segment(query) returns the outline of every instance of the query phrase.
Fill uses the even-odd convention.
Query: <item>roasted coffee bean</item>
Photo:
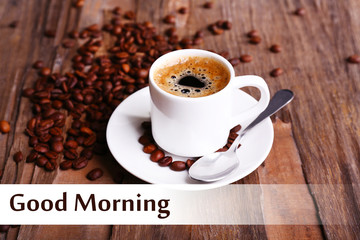
[[[226,30],[230,30],[232,27],[232,23],[230,21],[226,20],[224,21],[223,22],[221,26],[222,28]]]
[[[85,148],[81,151],[80,155],[83,156],[89,160],[91,160],[93,156],[93,152],[91,148]]]
[[[194,38],[193,43],[194,45],[198,45],[202,44],[204,40],[202,39],[204,38],[198,37],[196,38]]]
[[[75,42],[73,40],[69,39],[65,39],[62,43],[62,46],[65,48],[71,48],[75,46]]]
[[[240,61],[246,63],[253,61],[252,60],[252,56],[250,55],[245,54],[240,56]]]
[[[86,138],[85,139],[83,144],[86,148],[87,147],[94,145],[96,141],[96,136],[94,135],[92,135]]]
[[[277,77],[281,75],[282,73],[283,75],[283,70],[280,68],[277,68],[273,69],[270,73],[270,75],[273,77]]]
[[[32,150],[28,156],[27,155],[26,162],[29,163],[34,162],[38,157],[39,156],[38,152],[37,152],[34,150]]]
[[[40,167],[44,167],[48,161],[48,160],[47,158],[43,156],[39,156],[36,161],[36,164]]]
[[[41,69],[39,73],[41,76],[49,76],[51,73],[51,69],[46,67],[45,67],[41,68]]]
[[[9,122],[8,122],[4,120],[0,121],[0,132],[5,133],[6,133],[10,132],[11,128]]]
[[[78,129],[70,128],[67,132],[69,135],[74,136],[76,137],[80,135],[80,131]]]
[[[50,143],[59,142],[63,142],[64,138],[64,137],[60,135],[61,136],[54,136],[50,139]]]
[[[360,63],[360,56],[355,54],[356,55],[349,56],[347,59],[347,60],[349,63],[353,63],[357,64]]]
[[[72,168],[76,170],[78,170],[86,167],[88,163],[88,159],[87,159],[84,157],[80,157],[76,159],[73,162]]]
[[[173,160],[171,156],[168,156],[164,157],[158,161],[158,164],[161,166],[168,166],[172,163],[172,159]]]
[[[203,38],[205,34],[204,35],[204,31],[200,30],[196,32],[194,36],[194,38]]]
[[[68,169],[72,168],[73,162],[73,161],[66,160],[60,163],[60,169],[64,170],[68,170]]]
[[[73,5],[75,8],[79,8],[83,7],[84,3],[85,0],[76,0]]]
[[[151,154],[150,153],[154,152],[157,148],[158,147],[154,144],[152,143],[148,143],[150,144],[145,145],[143,149],[143,152],[147,153]]]
[[[171,170],[176,171],[182,171],[186,169],[186,163],[181,161],[175,161],[171,163],[170,168]]]
[[[188,8],[184,7],[180,7],[182,8],[179,8],[178,12],[181,14],[185,14],[188,13]]]
[[[296,15],[301,16],[305,15],[306,12],[304,8],[299,8],[295,10],[294,13]]]
[[[87,178],[92,181],[93,181],[102,177],[103,176],[103,172],[100,168],[96,168],[92,170],[87,174]]]
[[[223,29],[218,27],[217,24],[212,24],[208,26],[208,30],[215,35],[219,35],[223,33],[224,30]]]
[[[49,134],[45,134],[40,136],[39,135],[38,140],[43,143],[47,143],[51,138],[52,136]]]
[[[186,163],[186,167],[189,169],[194,163],[195,161],[191,159],[187,159]]]
[[[150,157],[151,161],[156,162],[157,162],[165,156],[164,152],[162,150],[159,149],[155,150],[155,151],[151,153]]]
[[[282,51],[282,50],[281,46],[277,44],[273,44],[270,48],[270,51],[274,53],[278,53]]]
[[[19,151],[15,153],[13,157],[13,160],[17,163],[21,162],[23,159],[23,155],[21,151]]]
[[[90,136],[94,134],[94,133],[90,128],[86,127],[81,127],[80,130],[80,132],[86,136]]]
[[[239,125],[234,126],[230,131],[231,132],[238,133],[236,132],[240,131],[241,127],[241,125],[237,124]]]
[[[57,159],[58,157],[58,153],[57,153],[53,151],[49,151],[44,154],[48,159]]]
[[[55,141],[51,143],[51,150],[58,153],[62,152],[64,149],[63,143],[59,141]]]
[[[215,3],[209,1],[205,3],[204,3],[203,7],[207,9],[209,9],[213,8],[214,4]]]
[[[128,58],[130,56],[129,53],[125,52],[118,52],[120,53],[116,53],[115,56],[117,58],[121,59]]]
[[[62,135],[62,130],[58,127],[54,127],[50,129],[49,132],[50,134],[54,136],[58,136]]]
[[[39,60],[35,62],[34,61],[33,68],[38,69],[40,69],[44,67],[44,62],[40,60]]]
[[[166,16],[165,17],[163,20],[164,22],[170,24],[174,24],[176,20],[175,16],[170,14]]]
[[[250,38],[256,37],[260,37],[260,35],[258,31],[256,30],[251,30],[251,31],[247,33],[247,36]]]
[[[30,97],[34,94],[35,90],[32,88],[27,88],[23,90],[22,95],[22,96],[26,97]]]
[[[151,137],[147,135],[144,135],[140,137],[138,141],[143,145],[146,145],[152,142],[152,138]]]
[[[47,144],[43,143],[38,143],[34,148],[34,150],[41,153],[45,153],[49,151],[49,146]]]
[[[117,6],[118,7],[115,7],[112,11],[112,13],[116,15],[120,15],[121,13],[121,8]]]
[[[37,128],[37,129],[42,130],[47,130],[51,128],[52,126],[53,128],[54,122],[52,119],[48,119],[46,120],[42,120],[39,124]]]
[[[229,141],[232,140],[232,141],[235,140],[238,135],[236,132],[231,132],[231,130],[228,139],[229,137]]]
[[[124,18],[131,20],[135,19],[136,15],[133,11],[128,11],[124,13]]]
[[[230,62],[232,66],[236,66],[240,64],[240,62],[239,58],[231,58],[233,59],[229,59],[229,63]]]
[[[78,31],[76,30],[71,30],[73,31],[69,32],[69,37],[75,39],[79,38],[79,34],[80,35]]]
[[[78,155],[76,150],[74,149],[68,149],[64,151],[64,157],[70,160],[72,160],[77,159]]]
[[[0,232],[6,232],[10,229],[10,225],[0,225]]]
[[[251,37],[249,41],[249,43],[254,44],[259,44],[261,42],[261,38],[258,36],[253,36],[255,37]]]
[[[78,144],[79,145],[83,145],[85,141],[85,137],[83,136],[78,136],[78,138],[77,136],[75,140]]]
[[[44,168],[48,171],[54,171],[56,168],[56,166],[52,163],[48,161],[45,165]]]
[[[36,126],[37,120],[36,118],[33,118],[29,120],[27,124],[27,128],[30,130],[34,130]]]
[[[68,149],[72,148],[75,149],[78,147],[78,143],[74,140],[69,140],[65,142],[64,147]]]

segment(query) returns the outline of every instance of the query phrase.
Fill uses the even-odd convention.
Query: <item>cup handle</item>
[[[260,101],[252,107],[232,117],[230,124],[231,124],[230,128],[240,123],[242,119],[246,118],[247,119],[253,119],[256,117],[268,106],[270,98],[269,88],[263,78],[253,75],[246,75],[244,76],[239,76],[235,77],[235,79],[231,81],[233,90],[234,89],[236,89],[244,87],[255,87],[259,89],[261,94]]]

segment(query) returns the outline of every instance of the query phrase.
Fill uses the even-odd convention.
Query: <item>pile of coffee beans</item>
[[[70,48],[75,46],[75,39],[81,38],[86,40],[84,44],[78,47],[77,54],[72,58],[73,66],[73,71],[62,74],[52,72],[50,68],[41,60],[36,61],[32,67],[38,71],[38,78],[32,87],[23,90],[23,96],[29,98],[33,104],[32,110],[35,116],[28,121],[25,131],[29,138],[29,145],[32,149],[26,158],[26,162],[30,163],[34,162],[37,166],[45,168],[47,171],[75,169],[84,169],[95,154],[104,155],[108,150],[105,137],[106,125],[114,109],[126,98],[134,92],[148,85],[148,78],[149,68],[156,59],[164,54],[177,49],[190,48],[202,42],[204,33],[200,30],[191,38],[179,39],[175,28],[168,29],[164,35],[158,34],[151,22],[138,23],[134,21],[135,13],[129,10],[123,14],[123,20],[119,16],[122,10],[117,6],[112,12],[114,16],[110,22],[101,27],[96,24],[89,26],[81,31],[74,30],[69,33],[69,39],[65,39],[62,43],[63,48]],[[108,49],[108,54],[102,56],[97,54],[103,43],[101,36],[109,33],[115,40],[115,44]],[[95,169],[88,173],[87,178],[93,181],[103,175],[102,169]],[[152,153],[151,157],[153,161],[158,161],[164,157],[162,152],[159,150]],[[44,34],[48,37],[55,37],[56,31],[46,30]],[[171,158],[166,158],[158,164],[166,166],[172,162]],[[22,154],[18,153],[13,156],[17,163],[23,160]],[[173,163],[173,170],[182,170],[183,166],[179,163]],[[167,16],[164,20],[172,25],[175,16]],[[227,21],[221,24],[226,28],[230,28]],[[66,122],[70,122],[71,127],[67,127]]]
[[[151,122],[144,122],[140,125],[144,131],[142,136],[138,140],[139,143],[143,145],[143,152],[149,154],[150,154],[150,160],[159,164],[159,166],[164,167],[169,166],[171,170],[178,171],[182,171],[190,168],[197,159],[189,159],[185,162],[181,161],[173,161],[173,158],[170,156],[166,156],[164,151],[159,148],[153,138],[151,128]],[[230,148],[232,144],[238,135],[237,132],[241,129],[241,125],[237,125],[231,129],[228,136],[227,143],[221,148],[216,151],[221,152],[226,151]]]

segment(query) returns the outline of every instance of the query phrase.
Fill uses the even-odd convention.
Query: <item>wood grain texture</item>
[[[21,149],[25,156],[29,151],[26,137],[23,132],[27,121],[32,114],[30,101],[20,97],[22,88],[31,87],[37,76],[31,65],[36,60],[41,59],[56,72],[70,71],[70,60],[76,49],[63,49],[60,44],[70,30],[83,28],[91,24],[108,22],[111,18],[110,8],[120,5],[124,10],[135,10],[138,21],[152,21],[161,33],[170,26],[161,21],[168,13],[176,14],[176,10],[183,5],[190,8],[189,14],[177,15],[176,25],[180,36],[192,36],[195,32],[220,19],[232,20],[233,28],[219,36],[212,36],[208,31],[201,49],[230,52],[229,58],[238,57],[242,54],[251,54],[254,59],[252,63],[241,64],[235,68],[237,75],[252,74],[263,76],[272,92],[282,88],[292,89],[297,95],[287,110],[277,114],[284,122],[291,122],[291,126],[275,123],[276,136],[272,152],[261,168],[236,183],[241,184],[266,184],[270,183],[303,184],[339,184],[337,188],[309,186],[304,192],[313,206],[313,217],[317,217],[322,226],[136,226],[71,226],[67,232],[65,226],[23,226],[11,229],[8,234],[0,234],[0,239],[40,239],[48,234],[64,239],[73,239],[81,236],[94,240],[92,233],[97,232],[96,239],[117,239],[125,237],[137,239],[149,238],[156,239],[173,239],[175,235],[186,239],[233,239],[237,238],[252,239],[289,239],[295,237],[310,239],[326,238],[331,239],[355,239],[360,230],[359,210],[360,156],[360,65],[346,63],[345,58],[355,53],[360,54],[360,2],[356,0],[330,1],[293,0],[277,1],[273,0],[241,1],[232,0],[216,1],[213,9],[203,9],[200,1],[180,0],[133,1],[129,0],[86,0],[83,8],[77,9],[72,7],[72,1],[40,0],[2,0],[0,4],[0,80],[0,118],[10,121],[12,129],[9,135],[0,134],[0,169],[5,169],[0,183],[90,183],[84,176],[93,168],[101,166],[106,173],[97,183],[144,183],[121,168],[110,155],[95,158],[85,170],[67,172],[57,171],[49,173],[24,162],[17,164],[12,160],[12,154]],[[262,42],[257,46],[249,44],[245,33],[252,29],[258,29],[261,34]],[[284,68],[284,74],[277,78],[270,77],[268,72],[277,67]],[[268,47],[275,43],[280,44],[284,52],[277,54],[270,53]],[[293,15],[293,11],[299,7],[304,7],[307,13],[301,17]],[[57,31],[54,39],[44,37],[43,32],[49,29]],[[111,39],[104,39],[104,47],[100,50],[103,54],[111,44]],[[15,29],[7,26],[14,21],[19,21]],[[333,219],[340,219],[342,224],[331,224]],[[257,92],[252,89],[247,90],[255,96]]]

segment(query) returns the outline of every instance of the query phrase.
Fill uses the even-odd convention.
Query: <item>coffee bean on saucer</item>
[[[151,153],[150,157],[151,161],[156,162],[157,162],[165,156],[164,152],[162,150],[159,149],[155,150],[155,151]]]
[[[182,171],[186,169],[186,163],[182,161],[175,161],[171,163],[170,168],[171,170],[178,171]]]
[[[235,126],[230,130],[230,132],[234,132],[234,133],[238,132],[241,128],[241,125],[239,124]]]
[[[167,156],[165,157],[164,157],[158,161],[158,164],[161,166],[169,166],[172,162],[172,158],[171,156]]]
[[[195,161],[190,159],[187,159],[186,163],[186,167],[189,168],[192,166]]]
[[[149,154],[153,152],[157,149],[157,147],[155,144],[151,143],[148,143],[150,144],[145,145],[143,149],[143,153],[144,152]]]
[[[140,137],[138,141],[140,143],[143,145],[146,145],[152,142],[152,138],[151,137],[147,135],[144,135]]]

